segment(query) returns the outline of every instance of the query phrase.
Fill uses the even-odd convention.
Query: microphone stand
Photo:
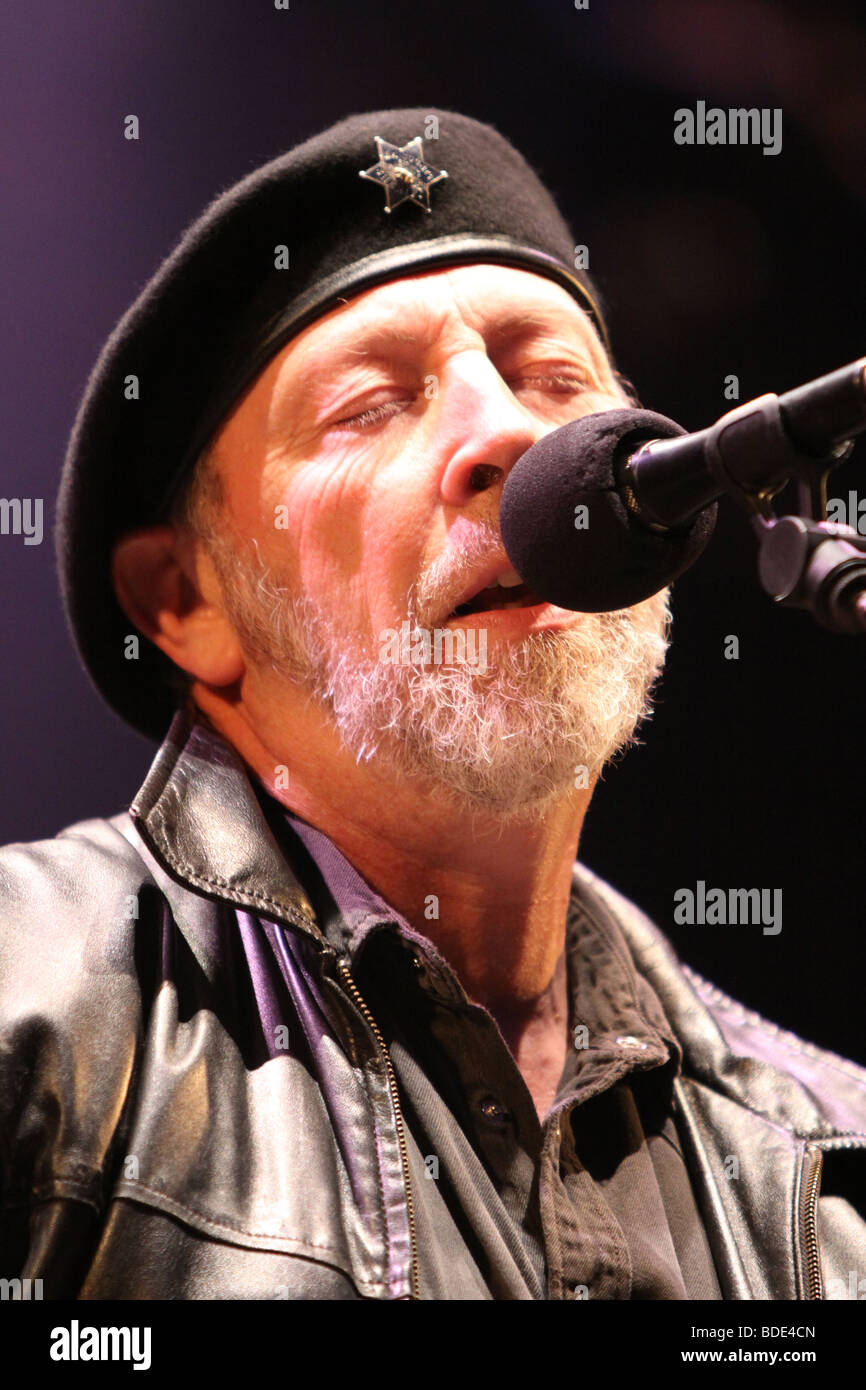
[[[807,609],[822,626],[838,634],[866,633],[866,538],[849,526],[800,515],[788,515],[771,520],[760,517],[753,520],[760,539],[758,570],[763,588],[779,606]]]
[[[748,515],[759,540],[758,573],[763,588],[779,606],[808,610],[819,624],[837,634],[866,633],[866,539],[854,527],[827,521],[827,478],[852,453],[854,436],[866,426],[866,415],[856,401],[866,396],[866,359],[861,359],[780,397],[770,393],[731,411],[706,432],[705,455],[717,482]],[[790,479],[797,479],[800,514],[775,515],[770,501]]]

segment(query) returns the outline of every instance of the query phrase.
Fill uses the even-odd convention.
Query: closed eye
[[[382,405],[371,407],[356,415],[348,417],[335,423],[336,428],[347,426],[364,428],[383,421],[390,416],[400,412],[412,402],[405,400],[397,400],[383,403]]]
[[[521,378],[518,384],[550,390],[564,394],[590,389],[589,384],[584,378],[559,374],[552,374]]]
[[[550,391],[557,394],[572,394],[589,389],[589,383],[582,377],[558,373],[519,378],[511,383],[512,389],[525,387]],[[357,414],[335,422],[335,427],[369,428],[402,411],[413,402],[403,399],[386,402],[367,409]]]

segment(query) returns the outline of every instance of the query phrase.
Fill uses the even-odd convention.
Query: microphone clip
[[[822,626],[837,634],[866,633],[866,539],[851,526],[795,515],[786,515],[769,521],[762,520],[758,570],[762,586],[778,605],[808,610]]]

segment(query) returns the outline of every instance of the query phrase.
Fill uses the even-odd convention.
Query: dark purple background
[[[648,405],[699,429],[724,411],[723,377],[737,373],[743,398],[792,387],[866,352],[864,270],[866,211],[866,34],[851,4],[728,3],[722,0],[595,0],[584,13],[565,0],[415,4],[296,0],[282,13],[265,0],[177,0],[90,7],[39,0],[4,10],[0,48],[0,184],[3,190],[3,496],[45,497],[48,534],[63,448],[87,374],[110,328],[193,217],[215,193],[274,155],[351,111],[408,105],[451,107],[492,122],[519,145],[557,193],[608,299],[617,359]],[[864,640],[828,636],[803,615],[774,611],[756,583],[754,542],[745,520],[728,507],[706,559],[677,586],[675,643],[654,724],[597,793],[581,849],[586,861],[639,901],[669,931],[685,959],[749,1005],[822,1044],[866,1062],[863,1022]],[[49,535],[40,548],[0,536],[5,757],[0,842],[50,835],[77,818],[113,813],[131,800],[155,750],[106,711],[78,668],[61,617]],[[673,142],[673,112],[702,98],[710,105],[782,107],[785,144],[776,158],[749,147],[681,148]],[[780,936],[765,937],[758,926],[673,927],[673,892],[702,878],[711,886],[783,888],[784,924]],[[865,490],[863,442],[830,491]],[[123,140],[123,116],[140,116],[141,140]],[[741,660],[723,660],[723,637],[740,636]]]

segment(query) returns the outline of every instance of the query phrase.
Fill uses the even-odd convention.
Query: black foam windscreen
[[[648,410],[619,409],[586,416],[547,434],[517,461],[503,486],[499,526],[508,558],[523,580],[538,597],[565,608],[588,612],[607,611],[632,606],[665,588],[696,560],[708,542],[715,523],[716,505],[706,508],[686,528],[655,532],[630,512],[619,484],[620,468],[648,440],[677,437],[686,433],[678,423]]]

